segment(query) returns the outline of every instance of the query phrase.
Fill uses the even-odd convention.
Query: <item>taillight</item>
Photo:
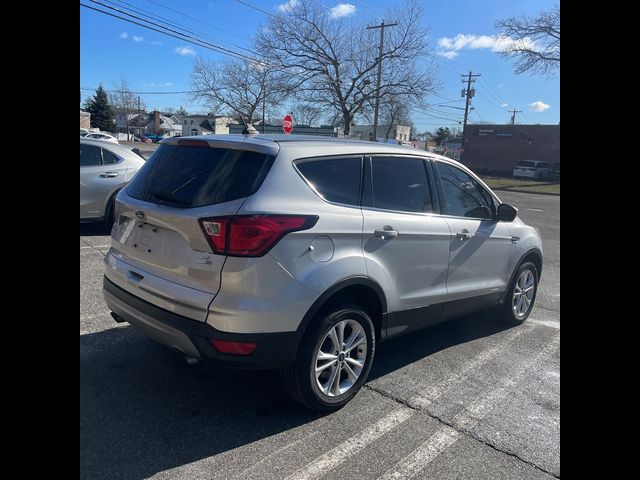
[[[240,216],[229,216],[200,219],[200,223],[214,253],[232,256],[259,257],[267,253],[282,237],[291,232],[309,229],[314,226],[319,216],[279,215],[242,215]]]

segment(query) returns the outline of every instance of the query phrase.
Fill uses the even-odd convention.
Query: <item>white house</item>
[[[225,134],[229,134],[229,124],[236,123],[233,118],[224,116],[217,116],[209,114],[210,115],[188,115],[182,117],[182,135],[187,136],[194,135]]]

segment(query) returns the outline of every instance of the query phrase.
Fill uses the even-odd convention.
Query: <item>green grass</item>
[[[489,187],[509,190],[509,189],[526,191],[533,193],[551,193],[560,194],[560,183],[555,183],[545,182],[526,179],[505,178],[491,177],[481,177],[482,179]]]

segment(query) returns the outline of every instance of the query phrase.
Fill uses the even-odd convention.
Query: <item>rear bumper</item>
[[[219,331],[208,324],[187,318],[156,306],[139,298],[123,289],[104,276],[103,285],[104,297],[109,308],[118,316],[159,342],[186,355],[219,367],[249,369],[274,369],[283,367],[295,358],[301,335],[296,331],[290,332],[240,334]],[[239,342],[256,342],[257,346],[254,352],[247,356],[224,354],[217,351],[210,343],[209,339]]]

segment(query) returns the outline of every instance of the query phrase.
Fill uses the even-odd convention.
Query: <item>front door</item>
[[[499,296],[507,287],[507,271],[512,238],[507,224],[494,220],[495,202],[491,194],[475,179],[468,173],[454,165],[439,161],[435,161],[441,182],[443,198],[441,202],[446,221],[451,231],[449,269],[446,283],[449,300],[454,301],[458,300],[461,307],[468,306],[473,309],[484,301],[490,302]]]

